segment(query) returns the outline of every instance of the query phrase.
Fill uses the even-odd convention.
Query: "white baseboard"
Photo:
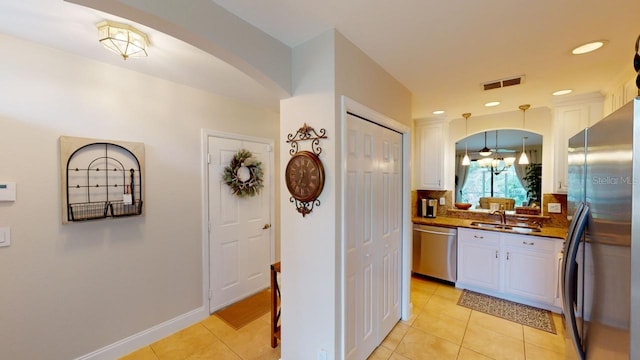
[[[178,316],[174,318],[133,335],[85,355],[77,358],[74,360],[113,360],[128,354],[136,350],[168,336],[178,331],[205,319],[209,314],[208,310],[204,307],[200,307],[189,312]]]

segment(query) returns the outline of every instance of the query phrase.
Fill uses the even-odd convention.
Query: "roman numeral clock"
[[[317,132],[305,123],[295,134],[288,134],[287,141],[292,147],[289,152],[292,156],[287,165],[285,172],[285,180],[288,190],[291,193],[290,202],[294,204],[298,212],[304,217],[313,211],[314,206],[320,206],[320,201],[318,198],[323,190],[325,179],[324,168],[319,156],[322,151],[320,145],[320,139],[326,139],[326,129],[321,129]],[[304,141],[311,141],[311,151],[303,150],[299,152],[299,142]]]

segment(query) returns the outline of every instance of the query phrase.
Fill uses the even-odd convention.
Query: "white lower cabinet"
[[[500,261],[499,257],[500,241],[500,234],[496,232],[478,231],[473,231],[466,229],[458,228],[458,256],[457,283],[462,283],[496,291],[500,291]]]
[[[557,310],[558,285],[558,251],[561,247],[562,240],[558,239],[463,228],[458,228],[458,278],[455,286],[523,303],[553,310]]]

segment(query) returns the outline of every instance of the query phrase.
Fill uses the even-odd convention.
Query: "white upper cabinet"
[[[448,136],[448,125],[442,120],[416,120],[415,124],[414,155],[415,153],[414,174],[414,187],[418,189],[427,190],[441,190],[445,189],[444,167],[446,159],[446,147]]]
[[[555,147],[554,156],[554,192],[563,193],[567,193],[567,172],[568,140],[582,130],[594,124],[603,118],[603,96],[599,93],[571,97],[561,102],[556,102],[554,108],[554,116],[553,120],[554,126]]]
[[[635,74],[632,78],[621,84],[610,89],[611,92],[607,95],[604,101],[604,112],[603,116],[606,116],[612,113],[630,101],[634,98],[639,95],[638,90],[636,86],[635,79],[636,78]]]

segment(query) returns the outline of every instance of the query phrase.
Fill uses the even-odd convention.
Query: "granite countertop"
[[[492,231],[497,231],[510,233],[514,233],[513,231],[493,229],[482,229],[470,225],[472,222],[480,220],[466,219],[452,217],[438,216],[440,217],[433,218],[413,217],[412,220],[414,224],[420,224],[445,227],[454,228],[460,227]],[[546,227],[542,226],[539,232],[534,232],[520,235],[549,237],[553,238],[566,239],[567,232],[567,228],[551,227]]]

